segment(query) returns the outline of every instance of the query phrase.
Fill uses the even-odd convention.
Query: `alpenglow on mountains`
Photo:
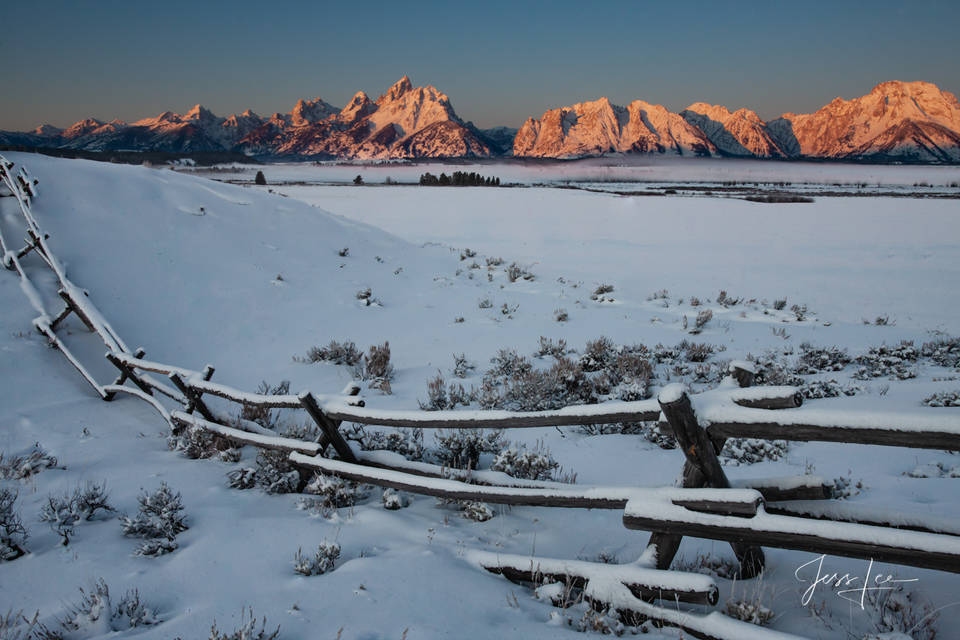
[[[206,151],[234,151],[260,157],[364,160],[436,157],[478,158],[505,155],[544,158],[573,158],[616,153],[769,158],[810,158],[883,162],[960,163],[960,104],[955,96],[930,83],[890,81],[879,84],[867,95],[850,100],[836,99],[812,114],[786,114],[766,122],[748,108],[731,111],[725,107],[698,102],[678,113],[638,99],[623,108],[605,98],[550,110],[538,119],[529,118],[517,132],[505,127],[482,130],[458,117],[448,97],[432,86],[414,87],[406,75],[375,101],[359,91],[342,110],[320,99],[299,101],[289,113],[276,113],[266,119],[248,110],[222,119],[199,105],[182,115],[168,112],[132,123],[86,119],[64,130],[44,124],[31,132],[0,132],[0,144],[96,151],[124,150],[187,153]]]

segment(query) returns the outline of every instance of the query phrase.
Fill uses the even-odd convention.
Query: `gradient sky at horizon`
[[[640,98],[678,111],[696,101],[755,109],[766,120],[787,111],[811,112],[838,96],[853,99],[884,80],[926,80],[954,93],[960,92],[960,46],[955,34],[960,21],[960,2],[948,1],[720,2],[693,0],[671,4],[636,1],[589,2],[501,0],[467,3],[433,2],[257,2],[102,0],[97,2],[33,0],[8,3],[4,10],[7,29],[0,30],[0,52],[9,80],[0,100],[0,130],[28,130],[44,122],[64,127],[86,117],[132,121],[168,110],[183,113],[199,102],[221,117],[250,108],[261,115],[290,110],[297,99],[319,97],[341,108],[358,89],[375,98],[406,73],[415,85],[431,84],[447,94],[461,117],[483,127],[502,125],[517,127],[528,117],[539,117],[545,110],[606,96],[619,105]]]

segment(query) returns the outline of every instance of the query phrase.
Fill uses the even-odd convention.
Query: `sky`
[[[485,0],[481,2],[284,2],[143,0],[51,1],[6,2],[0,48],[8,83],[0,96],[0,130],[28,130],[44,122],[63,127],[86,117],[132,121],[170,110],[182,114],[198,102],[222,117],[249,108],[262,115],[289,111],[298,99],[319,97],[340,108],[360,89],[375,98],[405,74],[415,86],[431,84],[447,94],[459,116],[482,127],[517,126],[549,109],[606,96],[622,106],[637,98],[678,111],[697,101],[754,109],[766,120],[787,112],[811,112],[838,96],[848,99],[866,94],[874,85],[887,80],[926,80],[960,94],[959,2],[926,0],[711,2]]]

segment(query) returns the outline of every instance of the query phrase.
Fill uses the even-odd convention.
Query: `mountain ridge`
[[[676,114],[657,104],[638,99],[620,107],[605,97],[548,110],[539,118],[528,118],[517,131],[504,127],[482,130],[458,117],[448,96],[431,85],[415,86],[405,75],[374,100],[361,90],[341,109],[320,98],[298,100],[291,110],[264,118],[249,110],[222,118],[198,103],[182,115],[168,111],[130,123],[86,118],[64,129],[44,124],[28,132],[0,132],[0,144],[91,151],[158,151],[171,152],[232,151],[262,157],[368,160],[434,157],[491,157],[501,155],[543,158],[575,158],[615,153],[890,162],[960,163],[960,104],[955,95],[925,81],[888,81],[877,84],[868,94],[848,100],[839,97],[809,114],[785,113],[766,122],[750,109],[696,102]]]

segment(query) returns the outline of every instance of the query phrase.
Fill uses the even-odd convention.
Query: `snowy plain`
[[[638,198],[546,188],[437,188],[292,185],[241,187],[165,170],[10,154],[42,181],[33,209],[61,260],[128,344],[145,347],[148,358],[197,370],[209,362],[217,367],[214,380],[252,391],[262,379],[322,393],[339,391],[353,377],[348,367],[296,362],[310,347],[350,339],[362,348],[389,340],[396,373],[390,396],[365,388],[368,407],[415,409],[438,370],[449,378],[453,353],[464,353],[478,368],[464,383],[478,384],[490,358],[503,347],[531,356],[541,335],[577,347],[604,334],[618,344],[671,345],[689,337],[682,320],[710,307],[715,317],[695,339],[726,348],[713,360],[740,359],[809,342],[861,353],[871,346],[960,334],[960,208],[955,200],[818,198],[813,204],[761,204],[722,198]],[[162,624],[128,632],[146,638],[204,638],[215,618],[221,630],[236,627],[242,606],[251,606],[286,638],[351,638],[491,637],[573,637],[573,629],[556,627],[556,609],[527,590],[476,569],[466,559],[470,549],[591,561],[604,553],[627,563],[642,554],[648,536],[623,528],[620,512],[501,507],[490,522],[474,523],[429,497],[414,497],[408,509],[385,511],[375,490],[365,502],[324,519],[296,509],[296,496],[228,489],[223,475],[237,465],[186,459],[167,449],[165,427],[149,406],[128,398],[105,405],[30,325],[33,314],[13,274],[0,278],[3,401],[0,448],[9,458],[39,442],[64,465],[14,483],[23,518],[30,530],[29,555],[0,566],[0,611],[22,609],[52,623],[98,577],[116,594],[133,587],[161,612]],[[958,466],[947,452],[795,442],[784,459],[726,468],[732,479],[814,472],[827,478],[847,476],[867,487],[850,502],[959,518],[953,478],[915,478],[904,475],[922,465]],[[135,557],[115,518],[81,524],[67,548],[37,515],[48,493],[68,491],[84,480],[106,480],[114,507],[132,513],[139,492],[165,481],[182,493],[190,523],[177,552],[158,558]],[[506,437],[531,444],[540,439],[581,484],[654,487],[672,485],[682,466],[683,455],[631,434],[588,436],[572,428],[511,431]],[[815,638],[859,637],[874,630],[874,615],[824,589],[815,608],[800,604],[805,585],[793,573],[814,554],[770,549],[767,574],[760,585],[721,580],[721,602],[758,593],[776,614],[771,628]],[[911,380],[876,379],[855,397],[808,401],[808,408],[947,412],[920,405],[933,392],[960,388],[956,372],[924,363]],[[879,564],[880,570],[911,579],[918,598],[942,609],[937,624],[943,638],[960,626],[960,580],[951,574]],[[948,184],[959,176],[956,168],[835,168],[844,179],[908,185],[918,181]],[[296,549],[312,550],[324,538],[344,547],[336,571],[308,578],[292,573]],[[113,380],[101,343],[72,318],[64,337],[101,380]],[[751,163],[744,170],[827,181],[831,166]],[[328,167],[265,167],[268,181],[323,182]],[[726,543],[686,539],[680,554],[733,557]],[[335,169],[340,175],[452,170],[448,165]],[[7,239],[23,234],[11,198],[1,198],[0,227]],[[863,561],[828,557],[829,571],[864,573]],[[54,309],[51,280],[37,261],[30,272]],[[536,277],[510,283],[503,268],[515,261]],[[727,307],[713,302],[720,290],[758,302]],[[557,172],[595,180],[598,169],[565,164]],[[599,284],[613,284],[612,303],[589,298]],[[515,168],[483,165],[469,169],[503,177]],[[379,303],[368,307],[355,294],[368,286]],[[810,309],[801,322],[787,309],[795,302]],[[488,272],[485,257],[503,257],[505,264]],[[539,183],[550,169],[537,168],[528,181]],[[892,321],[884,326],[862,323],[880,316]],[[558,307],[569,312],[566,323],[554,320]],[[787,310],[772,310],[772,300],[784,298]],[[853,367],[834,375],[847,382]],[[478,256],[460,260],[467,247]]]

